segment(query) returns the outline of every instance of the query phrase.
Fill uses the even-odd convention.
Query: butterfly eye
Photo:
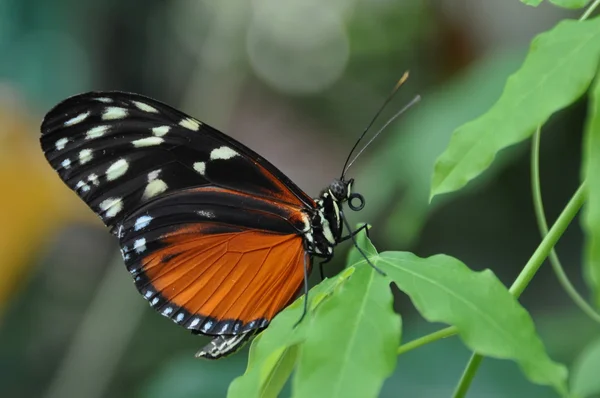
[[[349,197],[348,202],[349,207],[354,211],[359,211],[363,209],[365,205],[365,201],[364,197],[360,194],[356,193],[352,193]]]

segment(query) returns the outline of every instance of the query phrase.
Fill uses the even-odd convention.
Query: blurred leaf
[[[577,9],[582,8],[588,4],[590,0],[548,0],[553,4],[560,7],[570,9]],[[535,7],[542,3],[543,0],[521,0],[521,2],[527,5]]]
[[[301,323],[295,326],[302,315],[304,296],[300,297],[291,305],[275,317],[267,329],[258,336],[252,343],[248,365],[245,373],[233,381],[228,391],[228,397],[242,397],[271,396],[276,395],[275,387],[283,385],[282,380],[285,375],[289,376],[288,370],[292,371],[288,361],[296,354],[295,350],[289,349],[305,340],[308,327],[312,322],[313,312],[316,307],[336,289],[347,281],[355,270],[350,268],[333,278],[326,279],[309,291],[309,312]]]
[[[277,398],[290,376],[295,366],[299,350],[299,345],[295,345],[290,347],[285,348],[285,353],[280,356],[277,366],[274,367],[268,379],[264,384],[261,394],[262,398]]]
[[[600,338],[584,349],[584,350],[577,359],[573,367],[571,379],[571,391],[573,396],[578,397],[588,397],[595,394],[600,394],[600,377],[598,377],[600,368]]]
[[[521,0],[521,2],[525,4],[531,6],[536,7],[544,0]]]
[[[597,78],[591,93],[591,99],[589,103],[588,118],[584,138],[582,174],[588,185],[588,198],[585,205],[582,222],[585,233],[585,252],[586,258],[584,272],[586,280],[594,295],[594,300],[597,306],[600,306],[600,78]]]
[[[496,100],[501,93],[507,77],[519,67],[525,51],[512,49],[508,51],[500,51],[487,55],[449,82],[423,95],[423,100],[402,117],[394,131],[387,133],[386,140],[356,178],[360,191],[368,193],[367,205],[361,214],[361,218],[373,220],[385,210],[385,217],[376,225],[379,239],[387,239],[396,246],[410,244],[417,236],[434,208],[461,195],[480,189],[516,158],[525,147],[503,152],[483,176],[455,195],[445,195],[428,204],[431,172],[437,156],[443,151],[453,129],[485,112]],[[398,194],[398,186],[403,190]],[[383,221],[385,230],[381,231]]]
[[[496,103],[486,114],[456,129],[447,148],[438,159],[434,168],[431,190],[431,197],[460,189],[486,169],[492,162],[497,152],[504,148],[528,138],[536,127],[544,123],[554,112],[569,105],[585,92],[595,74],[600,54],[600,17],[582,22],[567,20],[560,22],[555,28],[536,37],[532,42],[529,53],[522,67],[508,79],[504,92]]]
[[[584,7],[588,4],[590,0],[550,0],[550,2],[557,6],[569,9],[579,9]]]
[[[473,272],[457,259],[444,255],[438,255],[423,259],[407,252],[385,252],[380,255],[377,263],[411,299],[415,306],[424,318],[431,322],[442,322],[456,326],[462,339],[469,348],[482,355],[516,361],[526,376],[534,383],[553,386],[559,392],[565,391],[567,372],[565,367],[552,361],[546,354],[543,344],[537,335],[531,317],[490,270],[479,272]]]
[[[388,280],[359,258],[362,263],[357,264],[353,276],[340,288],[338,292],[320,306],[311,322],[305,342],[302,347],[293,383],[293,397],[378,397],[385,379],[393,373],[396,363],[396,350],[399,344],[401,331],[400,317],[393,311],[393,298]],[[366,240],[365,233],[360,233],[361,245],[371,255],[376,255],[373,246]]]

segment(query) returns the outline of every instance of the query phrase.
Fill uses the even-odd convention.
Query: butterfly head
[[[347,202],[349,206],[352,210],[357,211],[362,210],[365,204],[364,197],[361,195],[352,191],[352,187],[355,179],[346,180],[342,178],[343,179],[334,179],[330,185],[328,189],[330,195],[333,200],[338,203],[342,203]]]

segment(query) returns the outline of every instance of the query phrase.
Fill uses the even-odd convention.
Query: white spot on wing
[[[179,313],[176,318],[177,322],[181,322],[184,318],[185,314],[184,316],[184,313]]]
[[[107,107],[102,115],[102,119],[105,120],[110,120],[121,119],[126,117],[128,113],[126,109],[125,108],[117,107]]]
[[[84,164],[92,160],[93,157],[91,149],[84,149],[79,152],[79,160],[80,164]]]
[[[151,305],[155,306],[159,301],[159,299],[160,298],[156,297],[152,300]]]
[[[163,315],[169,315],[173,312],[173,308],[169,306],[170,307],[166,307],[162,312]]]
[[[75,188],[77,190],[81,190],[82,192],[86,192],[90,190],[90,186],[86,183],[85,182],[80,180],[76,185]]]
[[[99,184],[98,176],[95,174],[93,173],[88,176],[88,181],[90,181],[93,185],[98,186]]]
[[[107,169],[106,173],[106,177],[108,181],[112,181],[120,177],[125,174],[129,167],[128,162],[124,159],[120,159],[115,162]]]
[[[155,179],[150,182],[149,182],[144,191],[143,196],[144,199],[149,199],[167,190],[168,186],[167,185],[163,180],[159,179]]]
[[[154,293],[150,290],[148,290],[146,291],[144,296],[147,298],[150,298],[153,294]]]
[[[143,147],[152,146],[161,144],[164,140],[160,137],[146,137],[148,138],[144,138],[132,141],[132,143],[136,148]]]
[[[156,127],[152,128],[152,132],[155,136],[160,137],[164,136],[165,135],[169,132],[171,127],[169,126],[158,126],[160,127]]]
[[[205,210],[200,210],[196,212],[198,213],[197,214],[203,217],[210,218],[212,218],[211,219],[216,217],[214,212],[209,211]]]
[[[201,123],[191,118],[186,118],[182,120],[181,120],[179,124],[179,125],[183,127],[194,131],[198,131]]]
[[[111,103],[114,101],[110,98],[102,97],[99,97],[97,98],[94,99],[100,102],[107,103]]]
[[[97,126],[91,129],[86,132],[86,139],[94,139],[103,136],[108,129],[108,126],[104,125],[102,126]]]
[[[62,167],[66,169],[69,169],[71,164],[71,163],[70,159],[66,158],[66,160],[65,158],[61,164]]]
[[[105,212],[103,217],[111,218],[118,214],[123,208],[123,203],[121,198],[109,198],[101,202],[99,206],[101,210]]]
[[[64,123],[65,126],[71,126],[81,122],[87,118],[90,114],[89,110],[88,112],[84,113],[81,114],[69,120]]]
[[[158,178],[159,175],[161,171],[161,169],[158,169],[153,171],[149,173],[148,174],[148,182],[150,182]]]
[[[135,231],[138,231],[144,228],[149,225],[153,218],[149,215],[145,215],[138,218],[135,223],[134,228]]]
[[[209,320],[210,321],[206,321],[202,328],[205,332],[210,330],[212,328],[213,324],[213,322]]]
[[[194,170],[200,174],[205,176],[206,166],[205,162],[195,162],[193,165]]]
[[[200,319],[199,318],[195,318],[190,325],[191,328],[195,327],[200,323]]]
[[[66,138],[62,138],[56,141],[55,146],[57,150],[61,150],[65,148],[66,145],[69,141],[69,139],[65,137]]]
[[[133,104],[139,109],[146,112],[157,113],[158,111],[153,107],[145,103],[137,101],[132,101]]]
[[[138,254],[144,252],[146,249],[146,240],[145,238],[141,238],[134,241],[133,248]]]
[[[234,150],[226,146],[222,146],[220,147],[212,150],[210,154],[210,159],[213,160],[221,159],[226,160],[234,157],[239,154]]]

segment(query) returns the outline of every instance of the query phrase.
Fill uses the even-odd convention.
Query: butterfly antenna
[[[410,73],[407,70],[403,75],[398,81],[393,89],[387,97],[375,115],[371,120],[354,145],[351,150],[344,164],[343,170],[341,178],[342,180],[353,152],[358,146],[361,141],[365,136],[375,122],[386,106],[393,98],[399,89],[408,78]]]
[[[348,164],[344,171],[344,174],[352,165],[356,160],[375,139],[392,123],[401,115],[414,105],[420,101],[421,97],[417,95],[406,105],[400,110],[381,127],[367,143],[358,153]]]

